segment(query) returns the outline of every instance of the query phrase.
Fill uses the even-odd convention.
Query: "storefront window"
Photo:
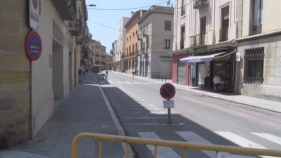
[[[214,72],[214,76],[217,75],[221,78],[221,82],[223,83],[225,79],[225,68],[224,63],[214,63],[213,72]]]
[[[204,85],[205,73],[205,64],[204,63],[202,64],[198,64],[198,81],[197,82],[198,86],[203,86]]]

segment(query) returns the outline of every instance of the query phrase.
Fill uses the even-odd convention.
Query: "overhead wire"
[[[121,32],[119,31],[122,31],[115,28],[104,25],[91,20],[88,20],[88,21],[93,23],[104,27],[110,29],[117,31]],[[169,36],[167,35],[146,35],[149,36]],[[136,32],[132,31],[131,32],[127,32],[131,34],[135,33]],[[142,34],[137,34],[140,35]]]
[[[139,9],[148,8],[152,6],[154,6],[152,5],[148,6],[139,7],[131,8],[88,8],[86,9],[97,10],[134,10]],[[175,9],[181,9],[186,6],[190,4],[192,2],[196,0],[190,0],[189,2],[185,4],[180,6],[181,7],[176,8],[172,7]],[[169,2],[168,1],[164,1],[166,2],[163,2],[156,4],[155,5],[159,5],[165,3]]]
[[[133,8],[106,8],[108,9],[100,8],[88,8],[86,9],[99,10],[131,10],[140,9],[147,8],[152,6],[154,5],[150,5],[150,6],[137,7]],[[87,20],[101,26],[105,27],[109,29],[116,30],[114,31],[119,31],[119,32],[122,30],[115,29],[115,28],[104,25],[90,20]],[[194,1],[194,0],[190,0],[189,3],[186,4],[180,7],[179,7],[175,9],[180,9],[184,6],[186,6],[190,4],[192,2],[190,1]],[[148,36],[169,36],[167,35],[145,35]],[[163,4],[168,2],[170,1],[166,1],[156,4],[157,5]],[[151,46],[157,46],[162,44],[166,42],[165,41],[158,44],[154,45]],[[132,31],[133,32],[127,32],[131,34],[132,34],[136,33]],[[170,38],[168,39],[171,39],[173,38],[173,36]],[[136,35],[140,35],[142,34],[138,34]]]
[[[151,5],[149,6],[138,7],[132,8],[88,8],[86,9],[97,10],[133,10],[147,8],[153,6]],[[155,5],[158,5],[163,4],[168,2],[170,1],[164,1],[166,2],[162,2]]]

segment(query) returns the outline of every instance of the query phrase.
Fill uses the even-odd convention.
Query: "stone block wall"
[[[274,35],[270,36],[262,36],[262,37],[250,40],[238,42],[238,52],[241,52],[241,56],[242,60],[235,65],[237,65],[236,70],[237,70],[236,74],[236,78],[237,86],[236,93],[270,100],[281,101],[281,35]],[[244,55],[245,49],[254,48],[258,47],[264,47],[264,51],[265,55],[264,60],[263,77],[264,79],[263,84],[259,85],[249,84],[243,84],[244,68]]]
[[[27,57],[25,51],[25,38],[30,29],[29,30],[27,17],[28,15],[28,1],[24,0],[1,0],[0,3],[0,149],[16,145],[30,139],[31,134],[30,125],[30,77],[30,61]]]

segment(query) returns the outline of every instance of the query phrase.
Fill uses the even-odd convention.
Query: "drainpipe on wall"
[[[210,44],[215,44],[215,0],[213,0],[212,3],[212,28],[211,29],[212,37],[211,40],[212,38],[212,43]]]
[[[174,39],[175,39],[174,43],[175,41],[175,50],[178,50],[177,44],[178,46],[177,41],[177,36],[178,38],[177,34],[178,30],[178,25],[177,27],[178,23],[178,1],[176,1],[176,5],[175,8],[176,12],[175,17],[176,20],[174,29],[175,35]]]
[[[30,139],[31,139],[35,138],[34,137],[35,121],[35,118],[32,111],[33,111],[33,107],[32,104],[33,106],[32,95],[32,62],[30,59],[29,63],[30,61],[30,104],[29,113],[30,111],[29,117],[30,115],[29,120],[30,136],[29,135]]]

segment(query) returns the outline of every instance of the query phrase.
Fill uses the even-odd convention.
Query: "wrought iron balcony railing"
[[[73,36],[79,36],[81,33],[81,29],[82,23],[80,18],[79,20],[69,21],[69,30]]]
[[[249,33],[250,35],[254,35],[259,34],[262,32],[262,19],[260,18],[256,19],[252,20],[254,21],[250,21],[250,26],[249,29],[250,27]]]
[[[229,40],[228,39],[228,32],[229,28],[222,28],[220,31],[220,36],[219,41],[221,42]]]
[[[207,35],[209,34],[197,34],[199,35],[192,36],[191,39],[191,45],[192,47],[206,45],[208,42],[208,36]]]
[[[60,15],[62,19],[63,20],[67,20],[71,21],[76,19],[76,15],[77,1],[75,0],[52,0],[53,4],[57,11]]]
[[[193,8],[196,9],[197,9],[205,5],[209,4],[209,0],[195,0],[195,2]]]
[[[180,49],[184,49],[184,40],[181,40],[180,43]]]

